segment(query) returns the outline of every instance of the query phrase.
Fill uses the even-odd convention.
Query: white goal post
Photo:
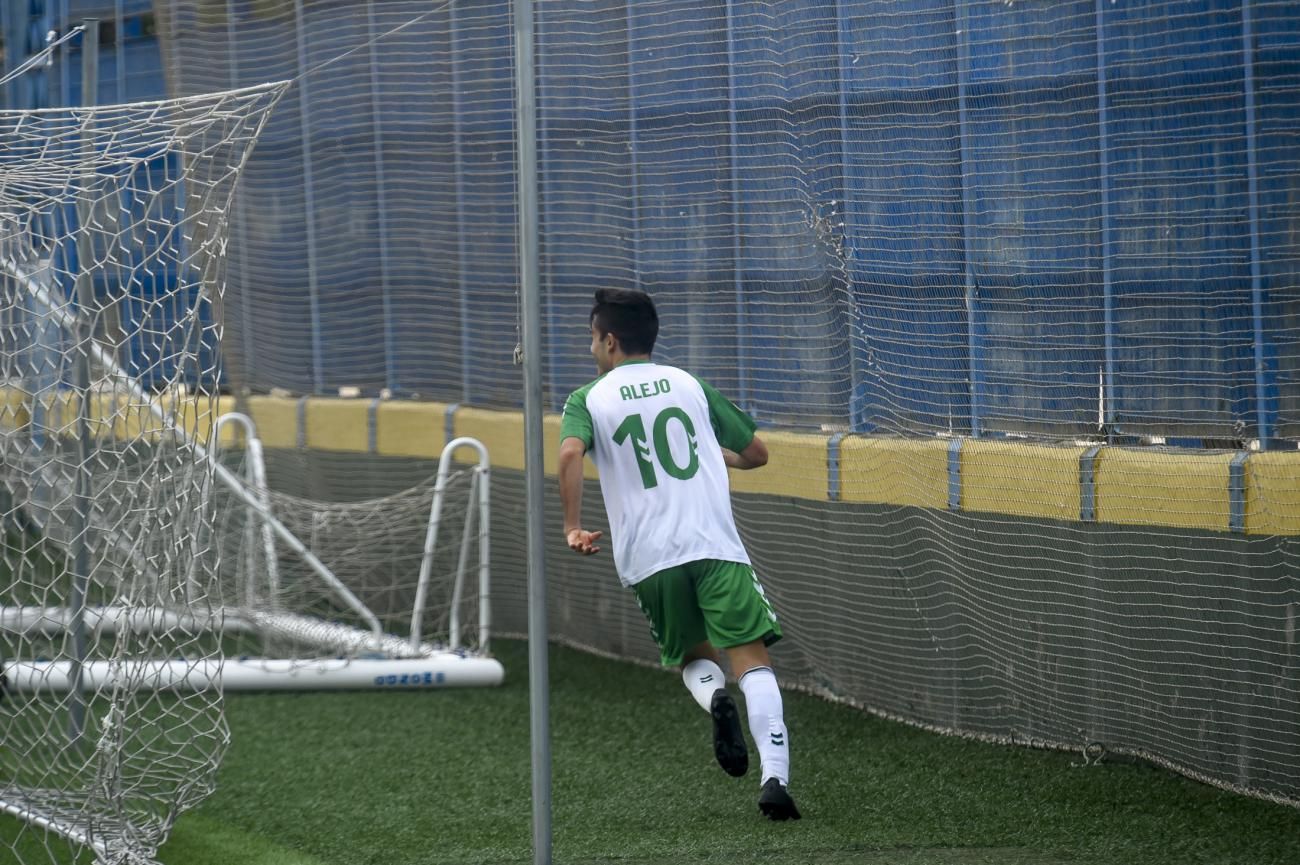
[[[96,692],[122,677],[141,681],[144,687],[157,690],[309,690],[417,688],[500,685],[505,675],[500,661],[484,656],[490,636],[490,553],[489,456],[481,442],[464,436],[448,443],[440,455],[407,637],[382,632],[378,618],[271,513],[261,444],[251,417],[234,412],[221,416],[213,426],[213,442],[227,424],[242,428],[247,478],[241,480],[217,461],[216,448],[204,452],[248,513],[243,538],[245,557],[241,561],[243,604],[217,607],[202,615],[174,608],[110,605],[84,609],[79,626],[97,635],[191,633],[280,638],[303,648],[295,657],[178,660],[150,659],[87,661],[78,666],[72,661],[9,660],[0,664],[0,686],[8,692],[59,693],[71,690],[77,681],[82,691]],[[461,448],[474,449],[478,462],[472,467],[450,604],[446,642],[424,642],[422,628],[454,455]],[[275,539],[280,538],[318,574],[328,575],[324,582],[373,628],[365,629],[276,608],[280,585]],[[58,636],[78,625],[76,612],[68,607],[0,607],[0,634]],[[462,650],[460,617],[471,546],[477,548],[477,654]],[[259,567],[266,577],[265,587],[251,579]]]

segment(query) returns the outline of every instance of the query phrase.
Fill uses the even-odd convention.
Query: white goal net
[[[220,641],[199,625],[220,611],[211,469],[202,445],[210,429],[218,369],[218,308],[223,290],[228,208],[242,167],[285,84],[270,85],[154,103],[0,114],[0,528],[4,535],[0,572],[0,811],[20,829],[3,832],[0,859],[21,862],[70,861],[80,849],[105,862],[148,862],[178,814],[208,796],[227,737],[219,687],[161,691],[149,660],[172,659],[196,667],[220,657]]]

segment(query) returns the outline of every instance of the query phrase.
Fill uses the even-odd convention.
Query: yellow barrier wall
[[[445,431],[447,403],[424,403],[397,401],[381,401],[376,408],[376,450],[381,455],[437,459],[446,443]]]
[[[257,427],[257,436],[266,448],[278,448],[285,449],[298,447],[298,400],[269,396],[253,396],[248,399],[249,412]]]
[[[305,444],[310,449],[364,453],[370,451],[370,431],[369,422],[370,402],[366,400],[352,400],[313,398],[306,401],[305,408]]]
[[[1098,453],[1096,468],[1096,517],[1098,522],[1225,531],[1229,531],[1229,467],[1234,454],[1184,454],[1111,448]]]
[[[1244,468],[1246,492],[1245,511],[1245,526],[1248,534],[1300,535],[1300,459],[1297,454],[1284,452],[1268,452],[1251,455]]]
[[[468,436],[479,440],[487,448],[493,468],[503,468],[520,470],[524,469],[523,440],[523,413],[490,411],[479,409],[463,408],[457,410],[454,417],[454,432],[457,437]],[[554,473],[554,453],[548,453],[547,471]]]
[[[101,438],[108,436],[121,440],[143,439],[157,442],[165,426],[148,405],[121,394],[100,394],[93,395],[89,420],[92,434]],[[178,412],[174,407],[175,397],[168,393],[156,398],[164,412],[172,414],[181,430],[188,438],[207,443],[215,417],[235,410],[235,399],[229,396],[214,398],[205,395],[184,397]],[[74,432],[80,400],[73,394],[60,392],[44,399],[48,413],[46,424],[58,435],[69,435]],[[16,388],[0,388],[0,429],[16,430],[25,427],[31,420],[29,407],[30,395]],[[238,432],[228,428],[222,435],[222,445],[238,444]]]
[[[914,440],[850,436],[840,443],[840,500],[848,502],[901,505],[945,510],[948,500],[948,441],[937,439]]]
[[[839,501],[947,510],[952,477],[951,440],[845,436],[838,442],[838,478],[828,457],[828,435],[763,430],[771,461],[764,470],[730,472],[734,491],[828,502],[834,487]],[[1228,532],[1234,529],[1230,477],[1235,453],[1200,453],[1103,447],[1093,461],[1095,519],[1099,522]],[[296,448],[301,440],[311,449],[437,459],[446,443],[447,403],[311,398],[300,408],[298,398],[253,396],[247,404],[266,448]],[[1086,449],[980,438],[960,441],[959,481],[961,510],[1065,521],[1079,521],[1082,490],[1079,463]],[[1256,535],[1300,535],[1300,451],[1250,453],[1241,471],[1243,492],[1237,503],[1237,529]],[[454,435],[478,438],[488,449],[494,467],[523,470],[523,416],[519,413],[459,407],[453,414]],[[124,438],[155,437],[161,428],[146,406],[130,404],[125,397],[96,396],[92,405],[92,432]],[[18,429],[30,422],[29,396],[11,387],[0,389],[0,429]],[[188,434],[206,441],[214,416],[207,400],[187,399],[179,420]],[[62,393],[47,401],[50,427],[71,432],[79,405],[75,397]],[[544,421],[546,472],[555,474],[559,442],[560,416],[548,415]],[[234,410],[234,399],[222,396],[216,413]],[[232,427],[223,436],[223,447],[238,444]],[[583,476],[596,480],[595,467],[587,460]]]
[[[732,490],[736,492],[784,496],[815,500],[827,500],[828,476],[827,438],[823,436],[763,430],[759,433],[769,452],[769,466],[754,470],[730,472]]]
[[[981,440],[965,440],[961,452],[961,505],[963,510],[1009,514],[1024,517],[1063,520],[1078,520],[1080,513],[1080,458],[1086,449],[1081,447],[1056,447],[1043,445]],[[1014,479],[1014,493],[1008,492],[1008,479]]]

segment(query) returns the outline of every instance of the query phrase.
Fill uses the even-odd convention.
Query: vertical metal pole
[[[468,267],[469,254],[467,241],[465,173],[466,163],[464,156],[464,110],[458,56],[460,26],[459,3],[454,0],[449,4],[450,45],[448,55],[451,63],[452,117],[457,246],[457,280],[460,320],[461,356],[461,404],[472,404],[471,358],[473,333],[469,321],[469,298],[471,289]]]
[[[1096,71],[1098,102],[1098,148],[1101,215],[1101,247],[1103,287],[1104,368],[1101,389],[1101,419],[1109,442],[1114,437],[1115,373],[1115,321],[1112,248],[1114,231],[1111,211],[1108,127],[1108,99],[1105,36],[1105,12],[1106,0],[1097,0],[1095,21],[1096,41]]]
[[[124,15],[123,6],[124,0],[115,0],[114,14],[115,34],[115,101],[119,103],[126,103],[126,64],[124,46]]]
[[[8,4],[2,4],[0,8],[0,33],[7,44],[16,46],[20,44],[21,34],[25,35],[27,30],[17,25],[20,11],[27,14],[27,7],[21,8]],[[3,93],[0,93],[0,109],[17,110],[33,106],[21,105],[17,98],[18,81],[15,80],[3,85]],[[4,63],[0,65],[0,75],[7,76],[22,60],[17,49],[6,52]]]
[[[307,72],[305,21],[301,0],[294,0],[296,45],[297,49],[300,124],[303,159],[304,197],[304,212],[306,231],[306,243],[312,350],[312,385],[314,393],[322,393],[324,389],[323,353],[318,272],[312,146],[308,116],[308,107],[310,100],[310,87]]]
[[[850,30],[847,7],[849,0],[836,0],[837,31],[837,53],[839,66],[838,99],[840,132],[841,182],[841,206],[845,228],[844,235],[847,247],[849,234],[856,223],[856,215],[850,190],[850,152],[849,103],[848,96],[850,77]],[[856,299],[853,295],[853,262],[845,261],[844,274],[848,293],[850,366],[851,384],[849,411],[850,429],[856,431],[864,429],[866,425],[863,378],[858,357],[857,336],[864,331],[856,325],[857,313]]]
[[[376,181],[376,200],[381,282],[381,305],[383,318],[385,385],[391,392],[396,393],[398,381],[395,347],[394,318],[392,307],[389,232],[386,189],[386,171],[379,85],[374,0],[366,0],[370,100]],[[451,3],[452,26],[452,59],[454,71],[455,3]],[[462,320],[462,332],[466,328]]]
[[[642,289],[639,220],[640,212],[639,175],[638,162],[639,140],[636,89],[636,48],[634,10],[637,4],[630,0],[626,5],[627,98],[628,108],[630,212],[629,223],[634,288]]]
[[[1250,261],[1254,356],[1255,402],[1257,433],[1261,450],[1267,449],[1272,432],[1268,407],[1267,393],[1268,377],[1265,362],[1264,294],[1261,264],[1258,176],[1256,130],[1257,126],[1254,72],[1254,48],[1251,0],[1242,0],[1242,41],[1248,181],[1248,199],[1251,255]]]
[[[544,393],[550,393],[551,411],[561,411],[566,394],[558,385],[564,345],[557,337],[558,305],[554,288],[554,268],[547,254],[547,233],[555,229],[552,204],[554,196],[546,194],[552,179],[551,168],[552,164],[550,147],[551,133],[546,107],[546,90],[545,77],[548,64],[546,54],[546,34],[542,27],[542,21],[537,21],[535,38],[536,66],[539,76],[537,88],[538,112],[539,193],[540,220],[539,225],[539,275],[545,300],[545,321],[547,325],[542,334],[547,343],[548,366],[544,372],[549,373],[549,387],[544,375]]]
[[[73,539],[72,582],[69,600],[71,619],[69,627],[72,649],[69,671],[70,685],[68,732],[70,743],[79,745],[85,728],[86,702],[82,689],[83,670],[87,654],[85,615],[90,563],[89,539],[92,490],[90,462],[92,445],[90,415],[93,397],[90,370],[91,342],[93,338],[93,285],[91,273],[94,252],[89,231],[92,214],[93,169],[83,168],[82,185],[77,203],[78,221],[76,240],[78,266],[74,286],[78,311],[76,328],[77,350],[74,361],[74,392],[79,396],[76,431],[77,457],[74,502],[76,533]],[[82,40],[82,96],[85,107],[93,106],[98,88],[98,55],[99,19],[85,19]],[[89,116],[82,122],[81,149],[83,166],[91,166],[94,152],[93,120]]]
[[[1107,0],[1095,0],[1096,78],[1098,109],[1098,144],[1103,292],[1104,365],[1100,375],[1098,421],[1105,433],[1107,443],[1114,442],[1115,368],[1115,325],[1113,271],[1113,244],[1114,230],[1111,208],[1111,177],[1109,165],[1109,140],[1105,13]],[[1086,740],[1104,741],[1105,725],[1102,704],[1100,661],[1095,639],[1085,643],[1085,709],[1087,721]],[[1090,542],[1086,547],[1087,551],[1083,598],[1084,627],[1096,634],[1100,631],[1098,575],[1101,568],[1094,554],[1099,544]],[[1088,478],[1088,518],[1096,520],[1096,461],[1099,448],[1092,448],[1086,455]]]
[[[30,443],[34,453],[41,453],[46,446],[47,418],[46,397],[58,380],[56,346],[62,337],[56,325],[48,321],[49,311],[29,296],[16,311],[31,330],[32,340],[28,362],[30,379],[22,383],[31,395]],[[20,110],[50,107],[50,73],[44,69],[36,69],[9,82],[7,108]],[[26,4],[0,4],[0,14],[6,16],[6,44],[19,45],[28,35],[30,6]],[[43,36],[63,23],[51,20],[52,6],[47,6],[40,20],[40,32]],[[5,72],[10,72],[23,59],[16,50],[6,53]],[[47,226],[52,214],[33,217],[33,224]],[[65,46],[57,51],[61,61],[67,50]],[[40,233],[48,237],[54,232],[46,228]],[[46,244],[42,241],[43,255],[49,254]],[[30,90],[25,87],[30,81]]]
[[[968,316],[969,387],[971,437],[979,437],[982,431],[983,365],[983,342],[980,332],[980,305],[972,258],[974,234],[972,224],[975,211],[974,197],[965,172],[974,165],[969,138],[967,110],[968,112],[969,25],[965,0],[954,0],[954,22],[958,32],[958,58],[957,67],[961,181],[965,279],[965,304]]]
[[[534,16],[532,0],[512,0],[515,56],[516,123],[519,203],[519,271],[522,313],[522,339],[524,382],[529,647],[534,865],[550,865],[552,854],[551,811],[551,764],[549,723],[547,601],[545,581],[543,427],[541,372],[541,342],[538,258],[538,210],[536,133],[536,98],[534,78]]]
[[[735,0],[727,0],[726,9],[727,54],[728,64],[728,92],[727,103],[729,138],[731,198],[733,219],[732,234],[733,269],[733,287],[736,316],[737,349],[736,354],[737,378],[736,401],[742,408],[753,409],[748,400],[748,383],[749,373],[746,361],[747,343],[750,337],[745,304],[743,252],[741,229],[743,211],[740,173],[737,107],[735,32]]]
[[[239,312],[241,321],[240,344],[240,369],[243,379],[237,392],[237,403],[242,411],[248,411],[243,393],[253,385],[252,381],[257,343],[253,333],[252,308],[248,275],[248,261],[250,257],[247,228],[244,216],[245,207],[243,203],[249,185],[246,172],[237,187],[232,205],[231,221],[237,238],[237,248],[233,254],[237,265],[239,280]],[[229,86],[233,89],[239,88],[240,72],[238,44],[236,0],[227,0],[226,8],[227,22],[227,47],[229,63]],[[229,285],[226,292],[227,299],[233,294]]]
[[[65,43],[62,50],[58,50],[58,59],[60,100],[59,107],[68,107],[71,102],[71,96],[69,66],[69,43]],[[57,30],[61,36],[70,28],[70,0],[64,0],[58,6]],[[83,93],[83,101],[90,106],[94,101],[86,101]]]

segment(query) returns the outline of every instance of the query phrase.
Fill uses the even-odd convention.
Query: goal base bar
[[[117,844],[104,838],[93,835],[84,814],[63,813],[56,807],[48,807],[45,803],[33,802],[21,790],[3,789],[0,793],[0,814],[7,814],[41,829],[59,835],[75,844],[91,848],[97,855],[99,861],[117,861],[112,858]]]
[[[132,661],[93,661],[81,666],[81,691],[92,692],[111,687],[115,681],[131,681],[146,689],[179,692],[206,691],[218,686],[224,691],[426,690],[456,687],[490,687],[502,684],[505,670],[497,659],[441,652],[419,659],[323,659],[306,660],[276,659]],[[70,661],[6,662],[1,673],[5,693],[66,693],[72,689],[73,670]]]
[[[445,651],[447,647],[425,642],[413,644],[410,639],[361,629],[350,625],[292,613],[218,608],[206,613],[189,613],[156,606],[109,605],[85,608],[82,618],[85,631],[98,634],[157,634],[172,631],[273,636],[316,648],[326,655],[349,655],[371,652],[394,658],[419,658]],[[0,606],[0,632],[26,637],[59,635],[73,628],[74,612],[66,607]]]

